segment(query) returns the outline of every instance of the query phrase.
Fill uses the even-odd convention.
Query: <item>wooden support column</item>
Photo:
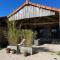
[[[48,25],[48,36],[51,37],[51,25]]]
[[[60,37],[60,11],[59,13],[59,39]]]

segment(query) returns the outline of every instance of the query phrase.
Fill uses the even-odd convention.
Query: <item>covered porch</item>
[[[31,29],[34,33],[37,32],[36,39],[36,40],[40,39],[40,43],[38,44],[45,43],[60,43],[59,40],[60,42],[59,37],[59,14],[57,12],[56,15],[46,16],[41,17],[37,17],[25,19],[16,20],[16,25],[17,29],[21,28],[22,29]]]

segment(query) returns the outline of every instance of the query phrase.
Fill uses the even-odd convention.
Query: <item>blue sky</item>
[[[0,0],[0,17],[3,16],[7,16],[15,10],[26,1],[24,0]],[[30,0],[31,2],[40,4],[45,5],[56,8],[60,8],[60,0]]]

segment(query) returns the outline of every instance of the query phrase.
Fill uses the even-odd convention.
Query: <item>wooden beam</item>
[[[55,16],[51,16],[51,18],[58,19],[59,19],[59,16],[57,15]]]
[[[53,22],[59,21],[59,19],[57,19],[54,17],[43,17],[45,18],[52,21]]]
[[[21,25],[46,25],[49,24],[47,25],[51,24],[55,24],[60,22],[48,22],[46,23],[24,23]]]

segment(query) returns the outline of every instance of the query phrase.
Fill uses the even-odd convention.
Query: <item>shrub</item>
[[[33,34],[32,30],[26,29],[17,29],[15,26],[15,21],[8,21],[8,40],[11,46],[12,45],[17,45],[17,43],[19,39],[17,39],[21,36],[22,36],[26,39],[25,43],[24,43],[26,47],[31,47],[32,46]]]
[[[25,29],[24,32],[24,36],[26,40],[25,43],[26,48],[27,47],[31,47],[32,46],[33,34],[32,30],[29,30]]]
[[[20,33],[19,32],[21,31],[17,30],[17,28],[15,26],[15,21],[8,21],[8,40],[10,45],[17,45],[18,38]]]

